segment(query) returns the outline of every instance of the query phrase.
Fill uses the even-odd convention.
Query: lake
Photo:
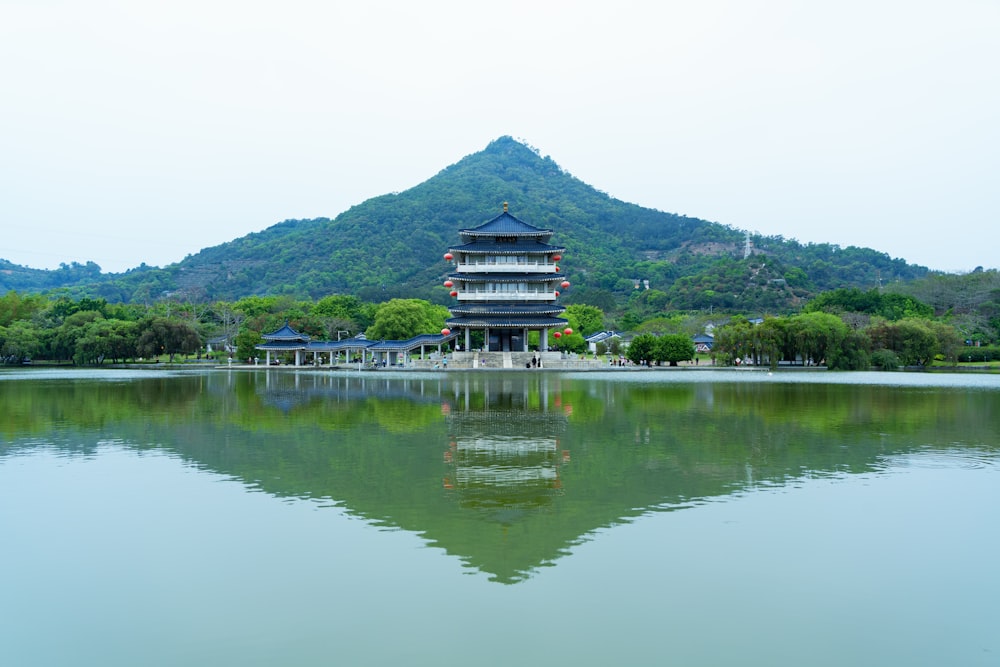
[[[584,373],[471,371],[427,373],[254,370],[188,372],[17,370],[0,371],[0,664],[7,665],[770,665],[1000,665],[1000,375],[663,370]]]

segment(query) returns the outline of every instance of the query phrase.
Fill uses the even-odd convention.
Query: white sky
[[[0,0],[0,258],[37,268],[55,268],[62,262],[95,260],[106,272],[167,263],[290,218],[332,217],[370,197],[412,187],[504,134],[522,139],[585,182],[628,202],[803,241],[867,246],[938,270],[959,271],[1000,266],[1000,3],[995,0],[803,2],[799,0],[600,2],[268,1]],[[481,221],[491,216],[493,203],[485,202]]]

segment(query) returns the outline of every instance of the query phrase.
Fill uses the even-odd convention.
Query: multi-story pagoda
[[[484,334],[484,350],[492,352],[528,352],[528,333],[534,330],[540,333],[540,351],[547,352],[549,329],[565,327],[567,320],[557,316],[565,310],[556,302],[561,290],[570,286],[560,272],[559,264],[565,248],[548,243],[553,231],[534,227],[509,214],[505,202],[502,214],[474,228],[458,230],[463,243],[450,248],[444,258],[455,263],[456,271],[448,275],[445,284],[458,302],[450,308],[452,317],[446,321],[452,331],[460,333],[459,340],[464,340],[463,351],[470,350],[471,330],[482,330]]]

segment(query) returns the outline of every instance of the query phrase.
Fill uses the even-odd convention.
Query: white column
[[[548,350],[548,328],[542,328],[540,335],[540,351],[544,352]]]

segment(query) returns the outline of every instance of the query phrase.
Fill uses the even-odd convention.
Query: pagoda
[[[559,264],[565,248],[548,243],[553,231],[535,227],[520,220],[508,212],[508,205],[504,202],[502,214],[474,228],[458,230],[462,244],[450,247],[444,257],[455,264],[456,271],[448,275],[444,283],[458,302],[449,309],[452,315],[446,323],[464,342],[463,351],[470,350],[471,330],[483,330],[485,352],[528,352],[528,333],[533,330],[540,332],[540,352],[548,351],[548,333],[551,328],[563,328],[568,322],[557,316],[565,310],[557,302],[561,290],[570,286],[561,274]]]

